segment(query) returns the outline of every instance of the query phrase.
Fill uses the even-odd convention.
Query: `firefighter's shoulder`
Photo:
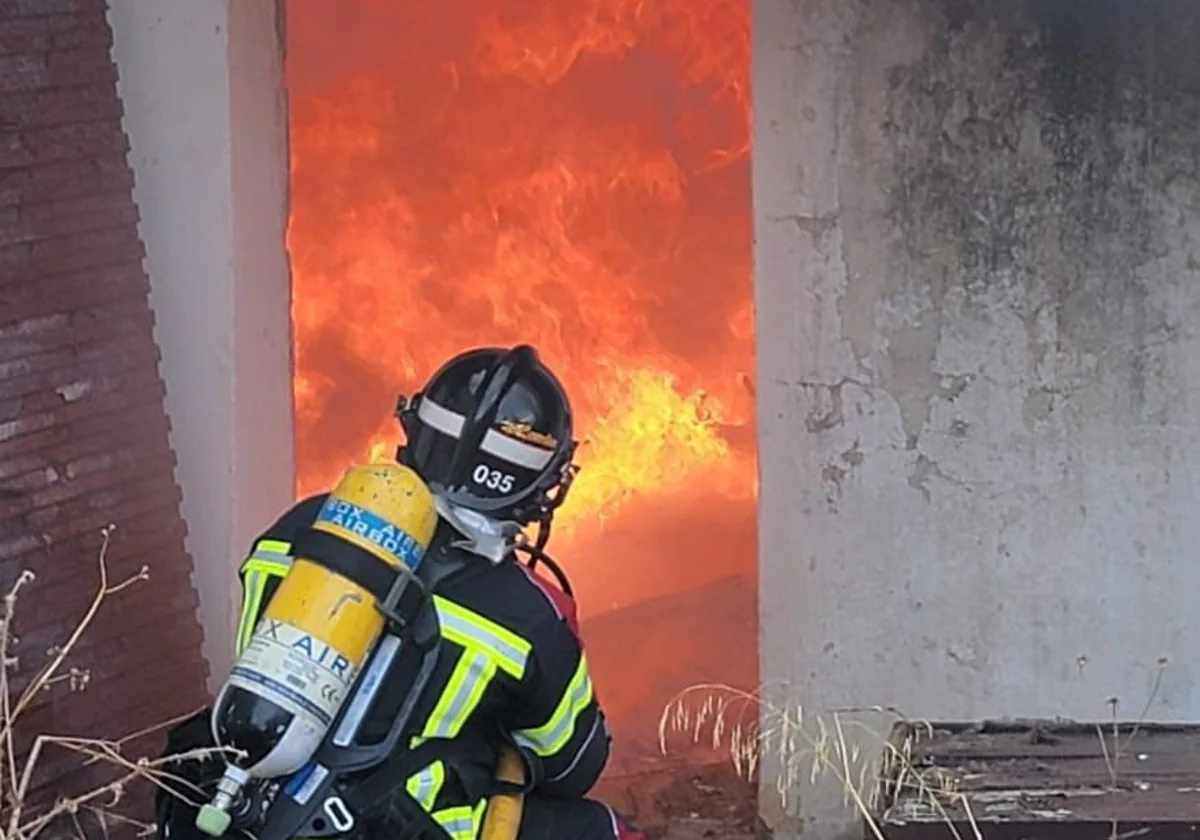
[[[273,540],[291,543],[300,530],[312,525],[315,521],[322,507],[329,496],[328,491],[311,495],[298,501],[279,515],[275,521],[258,536],[258,541]]]
[[[540,628],[544,628],[548,622],[560,622],[562,617],[555,603],[514,559],[494,564],[480,558],[478,562],[487,562],[488,566],[457,578],[450,578],[441,592],[446,597],[463,607],[483,616],[531,642],[536,642]]]

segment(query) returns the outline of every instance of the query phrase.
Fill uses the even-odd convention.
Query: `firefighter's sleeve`
[[[242,589],[242,601],[235,641],[235,655],[239,657],[251,638],[265,606],[278,583],[286,574],[290,563],[290,543],[263,535],[254,542],[250,553],[242,562],[239,572]]]
[[[286,511],[253,542],[249,553],[244,559],[239,569],[239,577],[242,589],[242,604],[235,639],[235,656],[239,656],[249,641],[267,603],[291,565],[291,540],[300,527],[311,524],[328,494],[318,494],[302,500]]]
[[[530,667],[520,685],[518,702],[514,704],[507,727],[531,768],[533,786],[546,795],[568,797],[582,796],[595,784],[608,760],[611,739],[606,720],[593,686],[586,656],[577,638],[564,622],[556,618],[542,623],[534,640]]]

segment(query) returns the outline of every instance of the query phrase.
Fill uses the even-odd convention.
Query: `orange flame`
[[[414,389],[451,354],[482,343],[533,342],[564,381],[576,411],[581,472],[558,519],[562,533],[619,515],[633,501],[704,495],[746,503],[756,494],[750,256],[748,4],[743,0],[577,0],[449,0],[433,4],[354,1],[335,4],[294,3],[289,11],[294,208],[288,237],[295,273],[299,494],[327,488],[353,459],[390,457],[400,434],[391,412],[397,392]]]

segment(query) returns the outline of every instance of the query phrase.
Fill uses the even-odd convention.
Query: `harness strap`
[[[435,760],[441,760],[452,767],[467,755],[459,742],[452,741],[430,740],[403,752],[370,771],[340,795],[353,812],[370,820],[369,815],[379,814],[389,822],[389,836],[397,829],[401,836],[415,840],[451,840],[450,836],[407,790],[407,781],[414,773]]]
[[[368,591],[380,602],[384,601],[400,573],[390,565],[369,552],[338,537],[312,528],[303,528],[297,535],[293,543],[292,556],[305,558],[349,579]]]

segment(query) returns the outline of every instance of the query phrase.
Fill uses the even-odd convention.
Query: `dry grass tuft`
[[[922,731],[933,732],[928,722],[913,723],[893,707],[845,708],[816,714],[797,704],[776,704],[764,701],[760,692],[749,693],[726,685],[708,684],[693,686],[679,693],[665,708],[659,723],[659,749],[666,754],[669,733],[688,733],[695,744],[705,737],[714,749],[727,748],[733,767],[747,781],[757,772],[764,756],[769,756],[778,770],[774,777],[775,790],[784,808],[803,783],[814,784],[824,777],[832,777],[841,789],[844,805],[854,809],[876,840],[885,840],[878,819],[883,805],[901,790],[910,790],[943,819],[956,840],[965,840],[946,808],[952,802],[965,809],[974,840],[983,839],[966,799],[948,774],[919,771],[910,761],[912,740]],[[869,715],[891,716],[893,723],[907,722],[910,736],[897,744],[859,719]],[[879,742],[883,761],[862,754],[860,742]]]
[[[149,578],[147,566],[125,580],[110,582],[106,559],[114,526],[110,524],[101,531],[102,541],[98,553],[99,584],[92,601],[65,641],[48,650],[45,661],[21,692],[16,690],[11,675],[20,662],[13,652],[17,640],[12,628],[23,591],[37,579],[31,570],[22,571],[3,598],[3,614],[0,618],[0,753],[0,840],[34,840],[52,827],[73,826],[78,835],[84,834],[79,818],[84,813],[93,817],[106,835],[111,825],[132,825],[142,836],[153,832],[154,827],[119,813],[130,784],[142,779],[190,802],[189,793],[204,796],[195,786],[167,770],[168,765],[185,760],[204,758],[217,750],[200,750],[161,758],[129,758],[121,752],[128,742],[171,726],[191,714],[152,726],[116,740],[26,733],[23,718],[39,695],[52,691],[84,692],[90,681],[89,671],[68,664],[72,652],[94,621],[104,601]],[[61,796],[47,805],[34,795],[41,761],[53,750],[75,753],[82,758],[81,767],[103,761],[112,767],[112,780],[75,796]],[[26,750],[18,744],[31,743]]]
[[[752,693],[721,684],[700,684],[681,691],[665,707],[659,722],[659,748],[666,755],[669,734],[686,733],[695,744],[706,740],[713,749],[725,748],[738,775],[750,782],[767,756],[775,767],[774,787],[784,809],[805,782],[811,785],[829,775],[841,788],[844,806],[853,808],[875,840],[885,840],[879,819],[894,804],[903,800],[906,809],[924,810],[944,823],[955,840],[964,840],[963,834],[982,840],[982,834],[967,794],[959,789],[960,780],[945,767],[913,765],[913,745],[935,733],[929,721],[913,721],[893,707],[840,708],[816,714],[797,703],[776,703],[763,700],[762,690]],[[1160,690],[1168,659],[1159,657],[1152,690],[1133,726],[1127,726],[1124,738],[1117,717],[1118,699],[1107,700],[1111,713],[1111,733],[1099,725],[1095,726],[1113,790],[1120,788],[1120,761],[1144,722]],[[891,717],[887,725],[874,729],[862,720],[869,716]],[[860,751],[863,743],[879,745],[865,758]],[[1114,821],[1111,836],[1116,837],[1119,829]],[[951,817],[951,811],[966,816]]]

